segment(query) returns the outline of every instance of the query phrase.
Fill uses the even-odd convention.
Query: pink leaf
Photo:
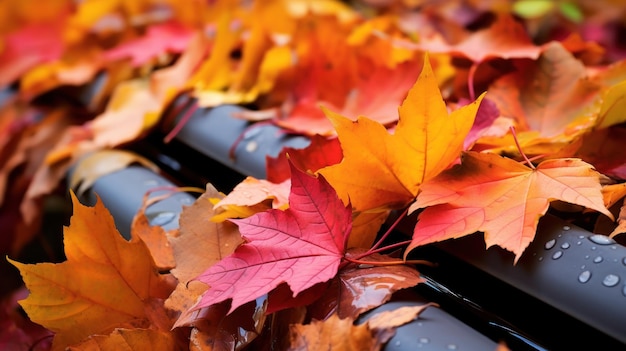
[[[344,206],[334,190],[323,177],[314,178],[300,171],[291,165],[291,192],[289,198],[290,208],[284,211],[274,209],[259,213],[245,219],[234,220],[247,243],[241,246],[231,255],[211,267],[197,278],[210,286],[194,309],[205,307],[228,299],[232,299],[230,312],[243,304],[266,294],[285,281],[289,285],[295,296],[302,291],[320,282],[325,282],[335,276],[344,253],[346,239],[351,230],[351,209]]]

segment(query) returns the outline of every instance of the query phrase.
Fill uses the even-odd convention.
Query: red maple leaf
[[[335,276],[344,255],[345,243],[352,227],[350,208],[344,206],[334,190],[321,175],[315,179],[291,165],[291,192],[289,198],[290,208],[284,211],[273,209],[258,213],[245,219],[233,220],[239,227],[241,234],[247,242],[236,249],[234,253],[209,268],[196,279],[211,286],[193,309],[205,307],[232,298],[230,311],[269,292],[284,282],[289,285],[295,296],[302,291],[320,282],[325,282]]]

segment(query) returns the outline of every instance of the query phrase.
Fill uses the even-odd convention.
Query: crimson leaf
[[[285,211],[274,209],[258,213],[248,218],[235,220],[246,243],[237,248],[234,253],[209,268],[196,279],[211,286],[193,309],[205,307],[232,298],[230,313],[239,306],[266,294],[285,281],[289,285],[295,297],[300,292],[320,282],[327,281],[335,276],[344,253],[346,239],[352,228],[350,208],[344,206],[334,190],[322,176],[315,178],[291,166],[291,191],[289,197],[290,208]]]

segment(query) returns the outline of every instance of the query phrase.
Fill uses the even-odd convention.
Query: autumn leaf
[[[178,279],[178,284],[175,289],[165,302],[165,306],[169,309],[180,313],[175,326],[179,326],[192,323],[198,316],[188,312],[208,287],[199,281],[193,280],[204,271],[232,253],[243,241],[237,228],[233,223],[227,222],[214,223],[209,219],[221,211],[215,209],[210,199],[224,197],[211,184],[207,184],[205,192],[190,206],[185,206],[181,212],[178,232],[168,238],[172,249],[176,265],[171,271],[172,275]]]
[[[105,111],[95,117],[88,124],[81,126],[74,126],[66,131],[67,136],[75,135],[78,137],[68,137],[66,143],[60,143],[46,156],[46,163],[53,164],[73,156],[81,156],[96,150],[115,147],[135,140],[153,127],[158,121],[160,111],[163,107],[160,100],[150,91],[149,82],[142,79],[134,79],[120,83],[116,88],[108,103]]]
[[[371,350],[379,350],[382,345],[375,337],[374,333],[367,324],[358,325],[354,325],[354,319],[350,318],[341,319],[337,315],[333,315],[326,320],[315,320],[308,325],[296,324],[291,326],[290,331],[291,344],[288,350],[293,351],[312,351],[331,350],[348,351]]]
[[[162,271],[169,270],[175,267],[176,263],[173,255],[173,251],[169,243],[169,236],[167,231],[162,227],[158,225],[151,225],[146,212],[147,208],[157,200],[161,200],[159,196],[150,198],[150,191],[144,194],[141,206],[133,218],[131,225],[131,235],[140,239],[144,242],[149,250],[157,268]]]
[[[582,136],[580,146],[576,151],[575,156],[593,165],[597,171],[607,176],[617,179],[626,180],[626,150],[623,146],[623,141],[626,136],[626,128],[616,127],[594,130]]]
[[[522,130],[538,131],[542,137],[551,137],[563,132],[566,126],[579,118],[583,118],[591,107],[590,105],[599,89],[599,85],[588,79],[585,66],[570,53],[558,42],[554,42],[547,45],[540,58],[529,67],[521,69],[517,72],[506,76],[495,82],[489,89],[489,97],[494,100],[504,115],[516,118]]]
[[[542,51],[542,47],[534,44],[529,36],[522,23],[518,22],[511,16],[507,14],[503,14],[498,16],[493,24],[487,28],[478,31],[470,35],[464,40],[455,44],[449,44],[442,38],[438,36],[430,38],[424,38],[422,42],[416,46],[422,49],[430,52],[445,53],[465,57],[474,62],[479,63],[494,58],[503,58],[507,59],[516,58],[527,58],[536,59]]]
[[[351,229],[351,211],[343,205],[332,188],[323,177],[315,178],[292,167],[291,174],[291,192],[289,198],[290,208],[284,211],[273,209],[252,216],[245,219],[233,220],[239,227],[242,235],[247,242],[236,249],[234,253],[212,266],[196,279],[210,286],[194,309],[205,307],[232,298],[230,313],[243,304],[269,292],[283,282],[287,282],[295,295],[319,282],[324,282],[335,276],[344,253],[345,243]]]
[[[329,286],[324,289],[324,293],[312,305],[312,315],[320,319],[324,318],[331,314],[336,313],[339,318],[356,318],[362,313],[381,305],[390,299],[393,293],[399,290],[416,286],[423,281],[416,269],[407,265],[385,265],[383,263],[398,260],[384,255],[375,254],[367,256],[364,260],[382,265],[361,266],[354,264],[342,268],[337,276],[331,281]],[[363,249],[349,251],[350,256],[354,257],[363,252]]]
[[[383,329],[396,328],[412,321],[416,318],[428,307],[437,307],[439,306],[435,303],[430,302],[422,305],[412,306],[404,306],[393,310],[378,312],[367,319],[367,323],[371,329]]]
[[[377,313],[361,324],[355,325],[354,318],[349,317],[343,318],[336,314],[332,314],[325,320],[314,319],[310,324],[291,324],[290,333],[291,344],[288,350],[379,350],[394,334],[396,328],[412,321],[420,315],[426,308],[438,305],[431,303],[425,305],[400,307],[394,310]]]
[[[78,46],[68,48],[59,59],[37,65],[24,74],[20,79],[19,96],[26,100],[30,100],[45,93],[55,89],[70,86],[82,86],[88,84],[94,80],[96,75],[103,69],[104,62],[101,57],[102,51],[100,47],[95,42],[88,42]]]
[[[186,48],[193,36],[193,31],[179,23],[170,21],[168,22],[157,24],[148,27],[145,34],[135,39],[127,41],[107,51],[104,55],[105,60],[113,61],[130,58],[132,67],[138,67],[149,62],[153,59],[168,52],[175,53],[180,53]]]
[[[86,156],[81,159],[71,173],[68,186],[76,192],[77,196],[82,196],[95,182],[101,176],[121,170],[132,164],[137,163],[155,172],[159,172],[159,167],[141,155],[129,151],[121,150],[114,150],[110,149],[97,151]]]
[[[419,63],[414,60],[403,63],[392,69],[383,66],[372,68],[365,78],[361,78],[355,81],[353,88],[346,95],[342,104],[337,106],[312,98],[303,97],[286,117],[277,119],[275,123],[284,128],[304,135],[321,135],[328,136],[333,134],[333,126],[319,107],[324,106],[329,109],[336,110],[342,115],[354,120],[363,115],[384,125],[390,125],[398,121],[397,108],[406,96],[407,91],[415,81],[418,74]],[[380,94],[379,91],[385,91],[385,94]]]
[[[266,168],[267,180],[275,183],[279,183],[290,178],[290,167],[289,162],[293,163],[297,168],[313,174],[321,168],[335,164],[340,162],[342,158],[342,152],[339,140],[335,137],[330,138],[319,135],[314,135],[310,137],[310,143],[304,148],[297,149],[290,147],[284,147],[276,157],[266,156]]]
[[[0,87],[5,87],[20,79],[20,77],[38,64],[52,61],[57,59],[63,54],[66,44],[63,40],[62,34],[65,22],[62,17],[48,23],[32,24],[22,27],[2,38],[4,46],[3,50],[0,50]]]
[[[128,350],[137,350],[147,349],[157,351],[162,351],[181,350],[180,345],[176,345],[176,341],[171,334],[163,331],[148,329],[116,329],[108,335],[95,335],[90,337],[86,340],[75,346],[71,346],[66,350],[73,351],[90,350],[105,351]]]
[[[278,183],[273,183],[269,181],[248,176],[233,188],[233,190],[223,198],[219,202],[215,204],[215,209],[230,205],[245,206],[251,206],[256,205],[266,200],[270,200],[272,204],[272,208],[279,209],[288,206],[288,200],[290,185],[290,181],[288,180]]]
[[[159,274],[145,244],[137,238],[127,242],[115,228],[113,218],[99,199],[94,207],[83,206],[72,193],[74,212],[69,225],[64,231],[66,261],[61,263],[23,264],[9,259],[19,270],[30,293],[29,297],[19,302],[31,320],[55,332],[52,350],[61,350],[74,345],[93,334],[107,334],[117,327],[131,328],[141,326],[168,324],[167,320],[150,320],[159,313],[154,300],[165,299],[172,289],[167,279]]]
[[[555,159],[543,161],[535,168],[530,168],[511,159],[488,153],[465,152],[462,158],[462,163],[445,172],[423,185],[417,200],[410,208],[410,212],[424,208],[419,215],[411,243],[406,250],[407,255],[416,246],[471,234],[479,231],[484,232],[487,247],[498,245],[514,253],[516,263],[530,242],[534,239],[538,222],[548,209],[550,202],[558,200],[580,205],[604,214],[612,219],[612,215],[604,206],[598,174],[592,166],[578,159]]]
[[[344,157],[341,163],[318,170],[334,188],[345,204],[350,203],[355,211],[397,208],[404,206],[414,199],[422,182],[435,176],[456,160],[463,146],[463,142],[473,123],[482,96],[474,102],[448,114],[447,110],[428,60],[426,57],[420,76],[399,109],[399,123],[391,135],[384,126],[365,117],[359,117],[356,122],[328,110],[325,111],[335,126],[342,148]]]
[[[227,351],[241,349],[247,346],[262,334],[268,314],[266,313],[267,305],[267,297],[265,296],[244,304],[228,315],[229,307],[227,303],[220,303],[201,310],[201,317],[197,321],[193,323],[194,327],[189,338],[190,339],[189,346],[189,351],[199,351],[203,350],[212,351]],[[255,349],[252,346],[248,349]]]

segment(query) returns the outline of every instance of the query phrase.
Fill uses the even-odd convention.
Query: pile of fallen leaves
[[[129,1],[13,0],[0,3],[0,214],[2,254],[20,271],[25,287],[2,296],[0,347],[19,350],[146,349],[156,350],[259,349],[379,349],[393,334],[395,328],[416,318],[425,306],[397,309],[358,325],[358,316],[388,301],[396,291],[421,283],[412,248],[482,231],[487,247],[497,245],[513,253],[517,261],[534,238],[538,221],[550,208],[592,218],[588,229],[615,237],[626,230],[626,157],[626,47],[620,46],[626,11],[620,0],[538,1],[300,0],[145,0]],[[122,239],[102,202],[86,208],[72,194],[74,214],[64,232],[65,261],[58,263],[20,264],[25,247],[40,234],[44,200],[62,188],[69,168],[90,153],[127,147],[164,125],[165,112],[181,96],[192,100],[198,109],[234,103],[246,108],[236,116],[254,123],[272,123],[292,133],[310,136],[311,144],[303,149],[285,148],[278,156],[267,157],[267,179],[247,178],[226,195],[209,184],[194,204],[183,208],[178,229],[169,232],[149,225],[143,209],[134,218],[131,241]],[[411,214],[418,216],[405,240],[385,245],[395,223]],[[183,117],[165,138],[170,141],[185,122]]]

